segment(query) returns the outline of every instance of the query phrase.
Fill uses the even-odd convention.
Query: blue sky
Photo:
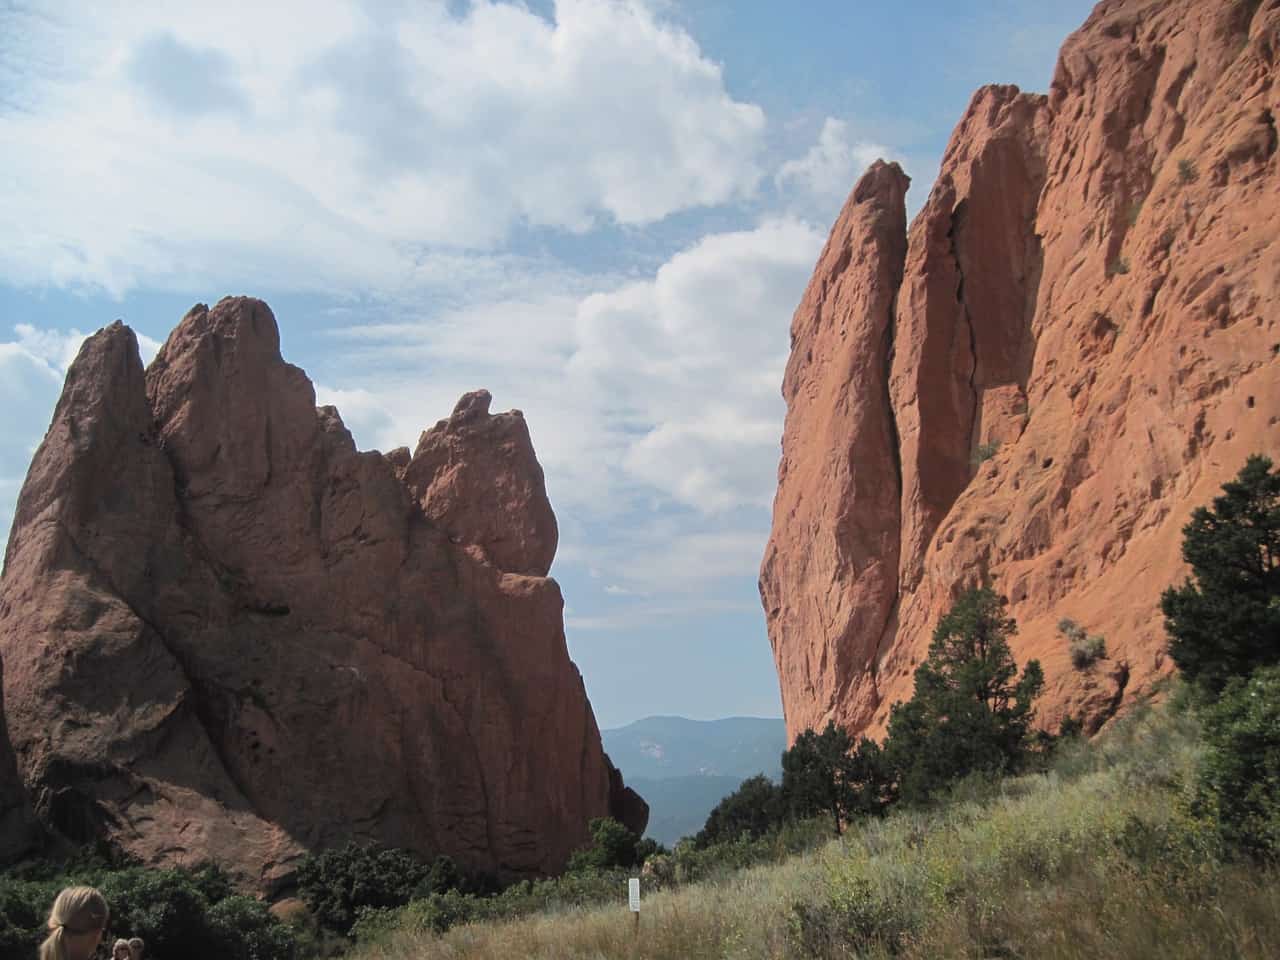
[[[744,0],[561,0],[557,3],[355,2],[94,5],[0,2],[0,398],[0,526],[7,532],[16,495],[81,337],[118,317],[132,325],[152,351],[191,304],[242,292],[266,298],[278,316],[286,358],[308,370],[322,402],[335,402],[362,448],[409,446],[468,389],[490,388],[495,408],[525,411],[562,532],[554,573],[566,596],[567,636],[603,728],[652,714],[780,716],[781,707],[755,581],[767,533],[784,409],[779,393],[792,312],[835,215],[861,170],[878,155],[900,161],[913,179],[909,208],[922,205],[947,139],[977,85],[999,81],[1045,91],[1059,44],[1092,7],[1077,0],[755,3]]]

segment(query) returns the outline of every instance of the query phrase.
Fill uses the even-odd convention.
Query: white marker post
[[[640,879],[632,877],[628,881],[628,892],[629,908],[634,916],[634,935],[638,943],[640,912]]]

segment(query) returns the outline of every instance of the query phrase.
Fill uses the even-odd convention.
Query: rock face
[[[8,735],[7,726],[4,720],[2,691],[3,667],[0,663],[0,863],[6,863],[19,858],[35,848],[38,838],[36,826]]]
[[[559,586],[546,576],[555,547],[555,523],[523,418],[518,412],[489,416],[487,392],[465,396],[452,417],[424,435],[416,456],[358,452],[336,409],[317,406],[307,375],[281,358],[275,318],[260,300],[229,298],[189,312],[144,373],[133,332],[118,323],[95,334],[81,349],[19,499],[0,588],[0,642],[9,733],[36,814],[50,830],[76,841],[103,838],[150,863],[219,861],[268,892],[283,886],[301,852],[358,838],[454,857],[464,864],[510,876],[555,871],[586,838],[588,819],[613,813],[642,830],[648,808],[623,785],[605,755],[579,673],[566,652]]]
[[[1064,45],[1048,97],[996,85],[979,90],[949,143],[933,193],[904,237],[903,176],[894,165],[875,164],[853,190],[792,323],[792,353],[783,388],[788,407],[773,527],[759,581],[791,736],[834,719],[856,731],[882,732],[891,704],[907,697],[937,620],[964,588],[986,580],[1007,596],[1019,627],[1014,654],[1042,660],[1047,680],[1039,717],[1050,728],[1066,715],[1082,717],[1091,732],[1169,671],[1158,595],[1182,576],[1181,527],[1255,451],[1280,457],[1280,173],[1275,117],[1280,113],[1280,4],[1106,0]],[[1055,625],[1066,616],[1107,639],[1108,658],[1076,671]]]

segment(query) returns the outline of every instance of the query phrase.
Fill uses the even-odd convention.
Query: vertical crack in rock
[[[886,325],[886,347],[884,351],[884,363],[881,373],[881,392],[890,434],[890,448],[893,470],[895,499],[900,505],[903,492],[903,472],[901,452],[901,439],[890,387],[896,346],[898,302],[905,270],[907,235],[904,229],[901,239],[902,256],[892,266],[894,275],[892,296],[890,300]],[[883,622],[875,646],[869,672],[877,709],[882,699],[879,687],[880,660],[896,632],[899,599],[901,595],[898,563],[893,564],[892,594],[889,598]],[[901,531],[899,526],[898,534],[899,550],[901,542]]]
[[[965,295],[965,274],[960,252],[960,234],[965,224],[968,197],[959,201],[952,210],[950,228],[947,234],[950,252],[957,278],[955,297],[968,338],[970,367],[968,381],[971,409],[967,436],[972,468],[970,473],[976,472],[978,466],[973,459],[980,440],[979,433],[982,413],[981,394],[978,384],[979,359],[978,342],[973,319]]]

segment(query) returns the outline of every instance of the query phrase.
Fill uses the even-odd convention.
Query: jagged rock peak
[[[554,554],[554,521],[523,417],[486,414],[428,430],[417,455],[360,453],[334,407],[316,408],[311,381],[281,358],[276,320],[264,302],[240,296],[189,310],[144,374],[133,333],[116,323],[88,339],[68,374],[66,388],[21,493],[0,591],[0,632],[5,714],[17,770],[44,828],[75,843],[104,840],[152,865],[218,861],[264,891],[282,887],[302,852],[358,838],[455,858],[471,867],[514,876],[554,871],[585,838],[588,819],[614,813],[642,831],[647,809],[619,780],[604,754],[583,683],[565,648],[560,587],[544,576]],[[471,497],[500,511],[495,518],[468,504]]]

